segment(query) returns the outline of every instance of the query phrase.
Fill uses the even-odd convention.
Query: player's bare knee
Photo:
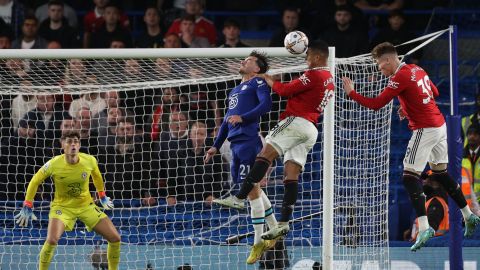
[[[60,237],[54,236],[47,236],[46,241],[44,241],[50,245],[57,245]]]
[[[271,162],[276,158],[280,155],[279,154],[275,149],[274,147],[269,144],[266,144],[265,146],[258,155],[258,157],[261,157],[266,159],[270,161]]]
[[[410,168],[405,167],[403,171],[403,174],[406,175],[410,175],[420,177],[421,173],[421,172],[414,170],[416,169]]]
[[[248,198],[250,201],[253,200],[260,198],[262,190],[261,189],[258,185],[259,184],[255,185],[253,189],[252,189],[248,195]]]
[[[447,170],[448,164],[446,163],[441,163],[437,164],[429,163],[430,167],[432,170],[433,171],[443,171]]]
[[[115,232],[113,232],[109,235],[106,237],[105,237],[108,242],[113,243],[120,242],[121,240],[120,234],[115,230]]]

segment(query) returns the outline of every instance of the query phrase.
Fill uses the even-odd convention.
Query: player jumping
[[[468,206],[460,186],[447,172],[448,156],[447,134],[445,120],[434,99],[439,95],[438,89],[430,80],[426,72],[420,66],[400,62],[396,49],[391,43],[386,42],[378,45],[372,50],[372,55],[383,75],[390,77],[387,87],[377,97],[369,98],[358,94],[354,89],[354,84],[351,79],[344,77],[343,81],[345,93],[361,105],[374,110],[382,108],[397,96],[401,106],[399,112],[400,116],[408,119],[410,128],[413,132],[407,148],[404,160],[403,182],[417,215],[419,224],[419,233],[416,241],[410,250],[415,251],[424,246],[428,239],[434,236],[435,232],[430,226],[426,215],[425,200],[420,175],[428,161],[432,172],[431,179],[440,183],[460,208],[465,221],[465,236],[470,237],[474,232],[475,228],[480,222],[480,218],[472,213]]]
[[[266,144],[256,159],[252,168],[246,177],[238,194],[224,199],[213,200],[213,202],[226,206],[239,209],[244,208],[244,200],[257,183],[262,179],[270,166],[271,162],[280,155],[284,155],[284,194],[280,221],[277,226],[264,233],[261,237],[267,240],[276,239],[286,234],[289,230],[289,223],[298,194],[298,178],[305,165],[308,152],[313,148],[318,136],[317,123],[321,113],[327,104],[334,91],[334,81],[327,65],[328,55],[328,45],[322,41],[316,41],[309,46],[306,59],[308,69],[302,76],[287,83],[276,82],[270,75],[262,75],[275,93],[288,98],[286,110],[281,115],[281,121],[271,130],[266,138]]]

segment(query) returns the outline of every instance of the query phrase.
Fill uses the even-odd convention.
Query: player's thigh
[[[318,132],[315,127],[315,132],[311,131],[309,136],[307,140],[303,143],[301,143],[293,147],[286,152],[284,157],[284,161],[285,165],[288,162],[292,162],[300,166],[300,171],[303,171],[304,167],[306,163],[307,157],[308,154],[315,144],[317,139],[318,133]],[[297,170],[292,169],[291,173],[292,173]],[[286,171],[285,176],[287,176],[287,172]],[[294,168],[295,166],[291,167]]]
[[[77,217],[75,213],[72,209],[66,207],[62,207],[58,205],[52,205],[52,206],[49,213],[49,220],[54,219],[60,220],[64,225],[66,231],[72,231],[75,225],[75,223],[77,219]]]
[[[95,226],[103,219],[108,216],[99,208],[99,207],[92,202],[88,205],[84,207],[79,208],[78,211],[78,217],[85,225],[88,231],[92,231]]]
[[[269,133],[265,139],[266,143],[270,144],[278,153],[280,155],[285,155],[286,152],[292,148],[308,141],[314,136],[316,141],[318,135],[318,131],[316,127],[310,122],[300,117],[288,117],[278,123]]]
[[[47,242],[52,245],[54,245],[58,243],[58,242],[65,230],[65,226],[63,222],[59,219],[55,218],[50,218],[49,221],[48,225],[46,242]]]
[[[232,153],[235,158],[232,164],[235,163],[235,167],[237,171],[237,177],[232,179],[237,183],[241,183],[246,177],[250,171],[254,164],[258,153],[262,150],[262,143],[259,137],[255,137],[257,138],[252,138],[252,140],[235,143],[232,149]]]
[[[448,151],[447,134],[446,125],[444,124],[443,126],[438,128],[434,131],[436,135],[437,133],[438,141],[433,147],[428,160],[431,165],[432,170],[442,170],[446,169],[446,164],[448,164]]]
[[[424,169],[428,161],[433,148],[438,142],[438,138],[435,138],[435,132],[431,132],[431,129],[423,128],[414,131],[410,140],[408,144],[405,156],[403,161],[404,169],[408,171],[422,172]]]
[[[94,231],[99,234],[109,242],[118,242],[121,240],[120,235],[111,220],[106,216],[100,220],[93,228]]]

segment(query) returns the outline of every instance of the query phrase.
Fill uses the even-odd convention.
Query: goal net
[[[13,216],[20,210],[28,182],[36,171],[53,156],[61,154],[59,138],[64,130],[75,129],[81,132],[81,151],[95,155],[103,175],[107,193],[114,201],[115,209],[106,212],[120,232],[122,241],[121,269],[172,269],[189,264],[194,269],[254,269],[245,263],[253,240],[250,236],[233,245],[227,245],[226,238],[252,231],[249,213],[220,208],[210,204],[211,198],[227,195],[232,187],[229,164],[231,154],[227,144],[209,165],[203,163],[204,152],[210,146],[227,107],[228,92],[241,81],[238,71],[241,62],[253,49],[146,50],[72,50],[68,52],[47,50],[0,52],[1,138],[0,224],[0,269],[36,269],[38,255],[47,233],[49,206],[54,189],[49,179],[38,189],[34,204],[34,212],[39,218],[31,227],[22,229],[15,225]],[[335,59],[336,88],[333,120],[319,125],[318,142],[310,154],[300,180],[299,198],[293,215],[300,220],[291,225],[292,230],[275,252],[268,252],[258,265],[269,270],[271,266],[298,267],[322,262],[323,221],[322,215],[326,206],[333,215],[327,223],[333,229],[328,236],[332,241],[334,263],[338,269],[388,269],[387,198],[389,161],[390,105],[374,113],[355,104],[343,94],[340,77],[348,76],[356,81],[358,91],[366,95],[377,95],[387,83],[367,56],[348,59]],[[78,221],[74,229],[62,236],[50,269],[101,269],[106,263],[106,242]],[[271,72],[284,82],[299,76],[306,68],[304,57],[295,57],[285,52],[283,48],[261,48],[270,56]],[[273,203],[275,213],[279,213],[283,194],[283,164],[279,158],[261,184]],[[272,93],[273,104],[272,111],[262,118],[260,134],[264,136],[274,126],[287,102]],[[325,144],[332,146],[333,179],[323,179]],[[323,206],[322,194],[325,180],[333,184],[333,189],[325,191],[333,196],[333,205]],[[323,131],[326,124],[334,128],[333,144],[324,142]]]

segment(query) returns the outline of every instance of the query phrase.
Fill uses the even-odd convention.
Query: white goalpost
[[[283,48],[214,48],[210,49],[140,49],[0,50],[1,149],[0,164],[3,178],[0,182],[0,221],[3,225],[0,231],[0,269],[36,269],[39,251],[46,237],[49,206],[53,190],[49,179],[44,183],[35,197],[34,212],[39,218],[30,228],[21,229],[15,225],[13,217],[20,209],[28,183],[35,172],[54,155],[60,154],[58,140],[63,130],[80,129],[82,137],[82,150],[97,157],[104,179],[107,194],[113,198],[116,209],[106,212],[122,235],[122,245],[120,269],[171,269],[188,264],[194,269],[251,269],[262,267],[266,269],[275,263],[298,267],[316,261],[326,269],[389,269],[388,236],[388,186],[391,104],[374,113],[356,104],[343,94],[341,76],[348,76],[355,80],[359,92],[369,96],[377,95],[387,82],[367,55],[337,60],[331,47],[329,65],[336,82],[335,96],[327,107],[319,125],[319,137],[300,179],[299,195],[290,232],[284,240],[285,251],[271,252],[254,267],[245,264],[252,241],[248,234],[253,230],[248,213],[219,208],[208,203],[211,197],[225,196],[231,188],[228,147],[224,148],[211,165],[204,165],[202,151],[208,148],[227,107],[226,99],[230,90],[239,83],[238,65],[253,49],[266,52],[271,62],[270,74],[276,74],[283,82],[298,77],[306,68],[304,57],[290,54]],[[102,269],[106,243],[99,236],[87,231],[82,223],[77,223],[74,230],[63,234],[50,269]],[[275,213],[279,213],[283,194],[283,163],[279,159],[262,184],[272,202]],[[265,135],[276,123],[285,106],[285,101],[272,93],[273,109],[262,119],[260,134]],[[195,138],[190,131],[204,128],[206,138]],[[239,235],[235,241],[226,240]]]

